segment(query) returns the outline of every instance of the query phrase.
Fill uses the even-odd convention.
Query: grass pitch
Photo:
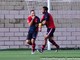
[[[80,58],[80,50],[60,50],[57,52],[54,51],[56,50],[46,51],[42,54],[37,51],[36,52],[33,56],[31,53],[31,50],[3,50],[5,51],[0,51],[0,60],[47,60],[48,59],[49,60],[55,60],[51,58],[64,58],[66,59],[64,60],[69,60],[65,58],[79,58]],[[57,60],[58,60],[59,59],[57,59]],[[61,59],[61,60],[62,60],[63,59]],[[74,59],[72,59],[72,60],[73,60]],[[46,58],[46,59],[45,59],[45,58]],[[80,59],[79,59],[79,60],[80,60]]]

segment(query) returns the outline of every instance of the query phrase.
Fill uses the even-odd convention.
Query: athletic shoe
[[[43,53],[43,50],[42,49],[38,49],[38,52]]]
[[[31,54],[35,54],[35,50],[34,53],[32,50]]]
[[[56,46],[57,50],[54,52],[58,52],[59,48],[59,45]]]

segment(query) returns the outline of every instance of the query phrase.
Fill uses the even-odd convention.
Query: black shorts
[[[36,31],[31,33],[29,32],[28,31],[27,40],[36,39],[38,32]]]
[[[55,28],[47,28],[47,34],[49,37],[53,37],[54,36]]]

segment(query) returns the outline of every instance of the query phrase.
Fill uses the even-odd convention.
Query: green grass
[[[31,55],[31,51],[29,50],[3,50],[5,51],[0,51],[0,60],[41,60],[41,58],[80,58],[80,50],[59,50],[59,52],[55,52],[55,50],[47,51],[46,51],[42,54],[36,51],[37,52],[33,55]]]

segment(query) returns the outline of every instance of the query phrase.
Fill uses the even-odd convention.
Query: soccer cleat
[[[57,50],[54,51],[57,52],[58,52],[58,48]]]
[[[38,49],[38,52],[43,53],[43,50],[42,49]]]
[[[59,48],[59,45],[56,46],[57,50],[54,52],[58,52]]]
[[[31,54],[35,54],[36,53],[32,51]]]

